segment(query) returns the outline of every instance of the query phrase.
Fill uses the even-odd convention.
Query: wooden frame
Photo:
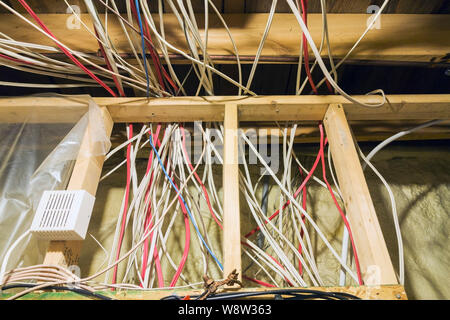
[[[250,120],[254,121],[283,120],[299,121],[304,120],[323,120],[325,125],[338,178],[343,192],[346,211],[353,230],[363,272],[373,265],[380,267],[381,277],[373,284],[377,287],[360,287],[356,289],[340,288],[346,292],[356,292],[362,297],[373,298],[377,295],[383,298],[402,299],[406,298],[403,287],[398,285],[395,274],[360,165],[347,119],[362,120],[405,120],[450,119],[450,95],[402,95],[387,97],[389,104],[376,109],[361,107],[350,103],[340,96],[313,96],[239,97],[194,97],[149,99],[135,98],[94,98],[95,102],[101,107],[104,124],[109,135],[114,122],[180,122],[201,120],[208,121],[224,121],[225,133],[224,154],[224,238],[223,245],[225,264],[224,277],[233,269],[241,270],[238,177],[237,151],[238,139],[236,132],[240,121]],[[31,98],[0,98],[0,118],[2,122],[21,122],[25,120],[37,122],[64,122],[87,111],[86,102],[80,98]],[[95,195],[103,162],[103,157],[82,158],[78,157],[68,189],[84,189]],[[76,263],[81,246],[81,242],[60,241],[51,243],[44,262],[66,265]],[[31,108],[39,108],[41,116],[37,119],[27,119],[27,111]],[[83,140],[82,148],[96,148],[89,144],[89,126]],[[380,97],[362,96],[356,98],[366,102],[374,102]],[[55,111],[62,108],[66,111],[61,119],[55,116]],[[143,298],[158,298],[158,293],[150,293],[139,296]],[[378,290],[374,297],[371,290]]]

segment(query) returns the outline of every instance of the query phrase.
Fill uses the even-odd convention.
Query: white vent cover
[[[55,240],[83,240],[86,234],[90,219],[95,199],[96,198],[84,190],[65,190],[61,191],[44,191],[43,195],[38,206],[38,208],[32,223],[31,230],[32,233],[42,239]]]

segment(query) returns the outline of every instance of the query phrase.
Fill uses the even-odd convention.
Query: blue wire
[[[157,151],[152,141],[152,138],[150,134],[149,141],[151,146],[156,155],[156,156],[163,171],[170,183],[175,190],[178,195],[179,192],[179,197],[180,197],[184,205],[191,220],[198,235],[208,251],[217,263],[218,264],[221,271],[223,271],[223,267],[222,265],[213,253],[208,246],[200,233],[198,228],[188,207],[183,197],[169,176]]]
[[[143,30],[143,26],[142,24],[140,12],[138,0],[135,0],[135,4],[137,12],[138,19],[140,28],[140,31],[142,43],[142,56],[144,63],[146,77],[147,85],[147,99],[149,96],[149,90],[150,92],[149,85],[149,78],[147,64],[146,62],[145,45]]]

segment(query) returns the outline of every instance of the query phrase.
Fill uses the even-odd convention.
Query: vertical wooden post
[[[398,282],[384,239],[364,176],[344,111],[342,105],[330,104],[324,118],[324,122],[334,165],[345,205],[346,213],[353,235],[357,253],[359,258],[364,283],[368,285],[397,284]]]
[[[104,160],[104,156],[85,156],[91,154],[96,154],[100,153],[96,150],[99,146],[92,143],[92,129],[89,125],[96,125],[90,122],[86,129],[80,148],[79,154],[76,160],[74,168],[68,185],[67,190],[85,190],[95,196],[101,173]],[[79,257],[83,241],[74,240],[72,241],[51,241],[47,250],[44,260],[44,264],[67,266],[78,265]],[[110,136],[112,129],[114,123],[106,107],[102,107],[101,112],[103,123],[108,137]]]
[[[240,239],[241,235],[240,228],[239,186],[238,148],[238,108],[237,104],[225,104],[224,121],[223,176],[223,184],[224,202],[223,207],[224,211],[223,224],[223,259],[224,265],[223,276],[227,277],[235,268],[239,274],[239,280],[241,280],[241,248]]]

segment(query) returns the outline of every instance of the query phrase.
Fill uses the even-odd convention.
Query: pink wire
[[[322,168],[323,178],[325,182],[333,200],[341,216],[348,231],[352,246],[355,262],[358,279],[359,285],[363,285],[362,277],[361,274],[359,261],[350,226],[346,217],[335,197],[334,193],[330,185],[327,180],[326,175],[325,163],[324,158],[324,134],[323,127],[322,123],[319,123],[320,137],[320,144],[321,146],[320,151],[320,155],[322,164]]]
[[[244,278],[248,280],[258,284],[266,287],[270,287],[274,288],[276,287],[275,285],[264,282],[263,281],[248,277],[248,276],[243,275],[243,279]]]
[[[116,256],[116,262],[119,260],[120,252],[125,230],[127,212],[128,210],[129,195],[131,178],[130,158],[131,150],[131,143],[129,143],[127,147],[127,178],[125,194],[125,203],[123,212],[122,217],[122,221],[117,251]],[[116,264],[113,273],[112,284],[116,283],[118,267],[118,264]],[[133,125],[129,123],[129,139],[133,138]]]
[[[213,218],[220,228],[223,230],[223,227],[216,215],[215,215],[210,202],[209,196],[205,187],[202,181],[198,175],[194,170],[194,168],[190,162],[186,147],[185,140],[185,134],[183,126],[180,125],[180,129],[182,134],[183,149],[188,165],[193,172],[195,177],[197,181],[201,186],[208,206],[210,212]]]
[[[159,288],[164,287],[164,282],[162,270],[157,248],[157,245],[155,245],[155,249],[153,253],[153,256],[155,260],[155,266],[157,274],[158,284]],[[142,264],[141,275],[142,279],[144,279],[148,261],[149,242],[153,239],[153,232],[151,232],[150,236],[144,240],[144,245],[143,260]],[[151,219],[152,219],[151,212],[151,203],[149,203],[145,224],[145,231],[150,223],[150,229],[152,228]],[[156,131],[152,138],[156,141],[159,147],[161,143],[158,137],[160,132],[161,126],[162,125],[158,124]],[[146,174],[148,174],[151,168],[151,164],[153,159],[153,154],[154,153],[150,152],[148,161],[147,165]],[[152,171],[148,188],[146,192],[145,200],[149,199],[148,198],[150,186],[152,185],[153,179],[153,173]]]

